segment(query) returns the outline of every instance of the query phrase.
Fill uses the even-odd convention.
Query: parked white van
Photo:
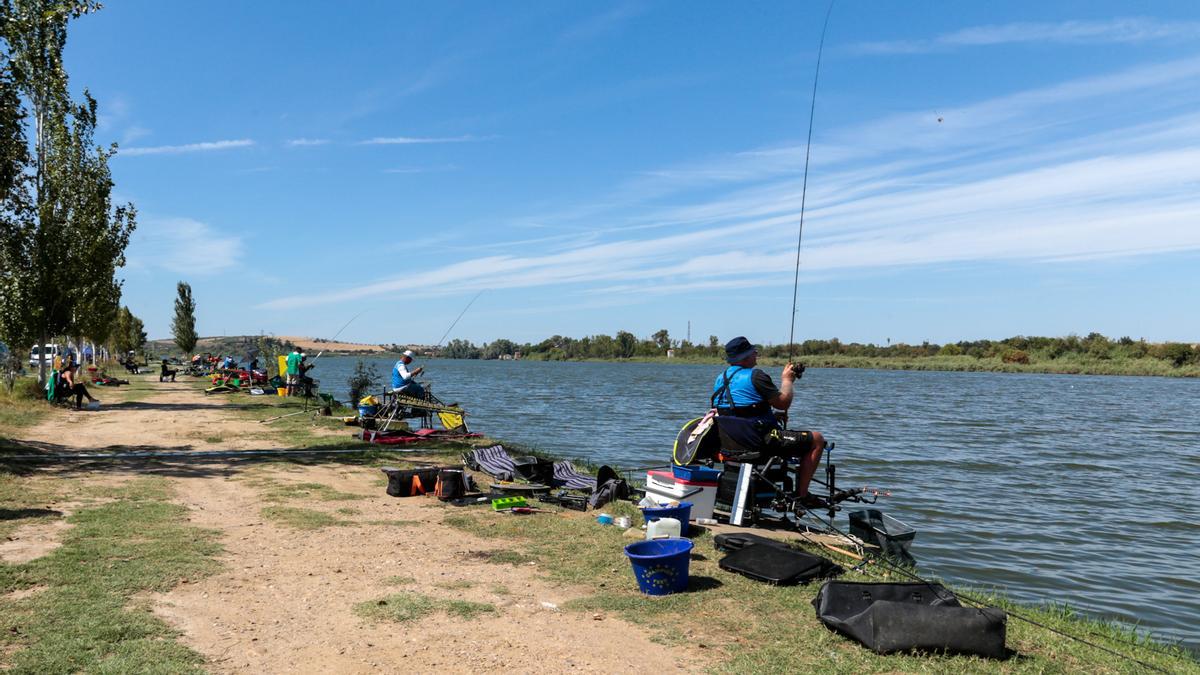
[[[54,358],[63,354],[62,348],[56,344],[44,344],[45,358],[48,365],[52,365]],[[36,345],[31,348],[30,366],[37,366],[39,362],[39,346]]]

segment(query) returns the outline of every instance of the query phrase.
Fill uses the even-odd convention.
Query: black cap
[[[725,345],[726,359],[728,363],[735,363],[748,357],[753,353],[757,351],[757,347],[749,342],[747,338],[742,335],[731,340]]]

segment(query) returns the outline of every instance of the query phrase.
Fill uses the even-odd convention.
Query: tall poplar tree
[[[27,334],[43,344],[55,335],[105,332],[94,323],[112,315],[119,300],[120,282],[114,278],[116,269],[124,264],[124,251],[136,223],[132,204],[112,209],[110,196],[113,185],[107,163],[116,150],[115,144],[106,149],[94,146],[97,102],[85,91],[82,105],[71,102],[62,60],[69,20],[99,8],[98,3],[75,0],[0,0],[0,23],[13,82],[32,118],[34,142],[29,175],[32,186],[31,217],[4,231],[9,258],[5,261],[16,272],[0,280],[0,297],[5,312],[19,316]],[[39,364],[39,378],[45,381],[45,356]]]
[[[175,313],[172,328],[175,343],[183,353],[185,357],[190,356],[198,340],[198,336],[195,329],[195,303],[193,299],[190,285],[180,280],[177,286],[178,296],[174,303]]]

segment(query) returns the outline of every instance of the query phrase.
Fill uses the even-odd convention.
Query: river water
[[[1065,603],[1096,616],[1136,623],[1162,639],[1200,646],[1200,381],[1168,378],[823,369],[809,369],[799,383],[790,426],[820,430],[835,442],[840,486],[867,484],[894,492],[879,505],[919,531],[912,549],[922,573],[976,587],[997,587],[1017,601]],[[676,430],[687,420],[703,414],[718,366],[679,364],[429,360],[424,374],[441,400],[461,402],[469,412],[471,429],[561,456],[626,467],[668,462]],[[346,380],[358,359],[331,356],[318,361],[314,375],[339,399],[346,398]],[[386,378],[393,361],[373,359]]]

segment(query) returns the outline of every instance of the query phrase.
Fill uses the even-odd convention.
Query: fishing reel
[[[792,373],[796,379],[800,379],[803,375],[806,369],[805,365],[802,363],[794,363],[796,364],[791,364],[790,369]]]

